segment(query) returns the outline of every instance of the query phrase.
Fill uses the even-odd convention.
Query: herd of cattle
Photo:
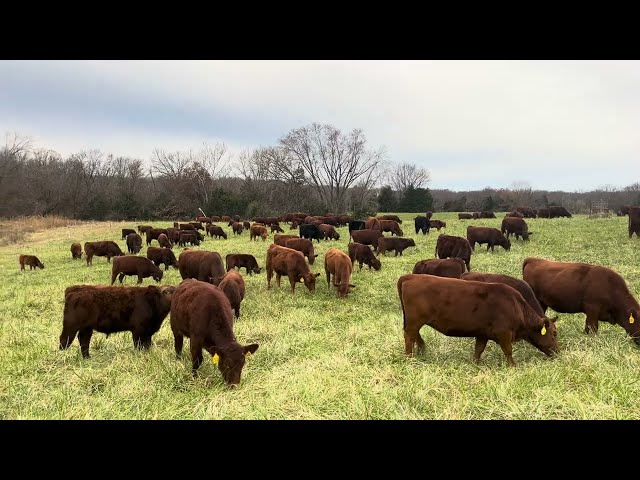
[[[177,259],[172,250],[174,246],[198,245],[206,239],[199,229],[213,238],[227,238],[227,233],[216,222],[226,222],[235,236],[249,229],[250,241],[268,238],[269,230],[276,235],[266,254],[267,285],[270,290],[274,273],[279,288],[282,276],[288,277],[292,294],[300,281],[313,293],[319,273],[312,273],[309,267],[317,258],[312,240],[340,240],[336,227],[348,225],[350,237],[346,253],[337,248],[330,248],[323,257],[328,288],[334,287],[338,297],[346,297],[355,286],[350,282],[354,263],[380,271],[379,255],[392,250],[396,256],[416,244],[412,238],[404,238],[401,219],[394,215],[384,215],[360,221],[345,215],[312,216],[298,212],[277,217],[256,217],[253,224],[238,217],[198,217],[195,222],[177,223],[165,229],[140,224],[137,229],[121,229],[130,255],[126,255],[115,241],[86,242],[83,250],[88,267],[94,256],[105,257],[112,266],[111,285],[75,285],[66,288],[62,331],[59,341],[60,350],[68,348],[77,335],[83,357],[89,357],[89,346],[93,331],[109,334],[124,331],[131,331],[135,348],[149,348],[153,337],[169,313],[176,354],[181,355],[184,337],[189,337],[193,376],[203,361],[202,349],[208,351],[228,385],[238,385],[246,357],[258,350],[258,344],[242,345],[236,341],[233,329],[234,319],[240,317],[240,305],[245,296],[245,282],[236,269],[244,268],[248,275],[261,273],[256,257],[249,254],[230,254],[226,256],[226,269],[219,252],[183,248]],[[620,275],[609,268],[581,263],[557,262],[531,257],[523,261],[523,279],[502,275],[471,272],[471,256],[476,244],[487,244],[487,251],[497,246],[511,250],[510,234],[527,242],[531,234],[524,218],[571,216],[563,207],[534,210],[528,207],[520,207],[504,216],[500,228],[467,226],[467,238],[442,234],[437,239],[434,259],[417,261],[411,274],[401,275],[396,284],[402,310],[406,354],[425,349],[419,330],[425,324],[448,336],[476,337],[474,359],[478,361],[489,339],[499,343],[510,365],[515,365],[512,356],[512,343],[524,339],[549,356],[558,351],[556,321],[544,315],[548,307],[559,313],[586,313],[585,333],[597,332],[599,321],[620,325],[640,345],[640,307]],[[178,286],[113,287],[117,277],[121,284],[125,275],[137,276],[139,285],[148,276],[160,283],[163,276],[160,264],[178,269],[183,280]],[[432,212],[414,218],[415,233],[427,234],[431,228],[446,228],[446,223],[432,218]],[[640,234],[640,207],[629,207],[629,237]],[[19,255],[20,269],[45,267],[34,255]],[[493,212],[459,213],[459,219],[496,218]],[[81,259],[83,252],[79,242],[71,245],[72,259]],[[298,229],[298,235],[284,234],[280,223],[290,223],[290,230]],[[142,234],[146,237],[147,257],[137,256],[142,247]],[[155,239],[160,247],[150,246]]]

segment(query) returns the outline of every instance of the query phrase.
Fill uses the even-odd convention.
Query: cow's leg
[[[281,288],[281,274],[277,273],[276,274],[276,280],[278,288]]]
[[[83,358],[89,358],[89,349],[90,341],[92,336],[93,330],[92,328],[87,328],[79,331],[78,335],[81,351]]]
[[[483,337],[476,337],[475,349],[474,354],[474,361],[479,364],[480,358],[481,356],[486,347],[488,340],[487,338]]]
[[[585,333],[587,334],[591,333],[598,334],[600,309],[598,305],[589,305],[585,305],[586,320],[585,323]]]
[[[498,342],[503,352],[507,359],[507,361],[510,367],[515,367],[515,363],[512,356],[512,337],[511,332],[505,332],[498,337]]]
[[[296,293],[295,292],[296,279],[294,276],[290,275],[289,274],[289,279],[291,287],[292,294]]]
[[[269,269],[267,269],[267,277],[268,287],[266,288],[270,289],[271,287],[271,282],[273,275],[273,270]]]
[[[183,335],[176,331],[173,331],[174,339],[174,346],[176,354],[176,357],[180,358],[181,354],[182,354],[183,344],[184,339]]]
[[[420,334],[419,330],[415,332],[416,352],[418,354],[423,354],[425,350],[425,343],[423,339]]]
[[[141,337],[141,347],[146,350],[150,349],[151,347],[152,342],[151,341],[152,335],[145,335]]]
[[[138,281],[137,283],[138,285],[142,283],[143,281],[143,276],[140,274],[138,274]]]
[[[326,275],[326,279],[328,288],[330,291],[330,279],[331,275],[330,271],[325,269]]]
[[[412,355],[413,353],[414,344],[417,342],[417,338],[420,332],[415,329],[405,329],[404,333],[405,343],[405,351],[406,355]],[[422,340],[422,344],[424,347],[424,343]]]
[[[132,330],[132,338],[135,350],[136,349],[141,349],[142,345],[143,334],[139,331],[134,330],[133,332]]]
[[[119,281],[121,285],[123,282],[123,278],[125,277],[125,273],[120,273],[119,276]]]
[[[111,285],[113,285],[115,282],[116,277],[117,279],[118,274],[117,272],[113,272],[112,275]]]
[[[197,374],[197,371],[203,360],[202,348],[203,346],[202,341],[196,337],[192,337],[190,340],[190,347],[192,362],[192,374],[194,378]]]

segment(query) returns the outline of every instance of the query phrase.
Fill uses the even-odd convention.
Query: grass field
[[[411,271],[416,261],[433,257],[438,232],[416,236],[413,230],[413,214],[402,214],[405,234],[416,239],[417,248],[406,249],[404,257],[382,257],[382,271],[355,270],[353,282],[357,287],[347,299],[337,300],[334,289],[329,290],[322,274],[313,295],[300,283],[292,297],[285,277],[281,289],[266,290],[266,273],[245,278],[248,290],[234,332],[241,343],[259,342],[261,348],[247,360],[239,389],[228,389],[207,353],[198,378],[192,379],[187,345],[182,360],[176,360],[168,316],[148,352],[135,352],[129,332],[109,336],[93,333],[90,360],[82,360],[76,339],[67,351],[58,351],[65,287],[74,284],[108,284],[112,265],[97,257],[89,268],[84,261],[71,261],[70,243],[111,239],[126,249],[119,230],[134,223],[88,223],[36,232],[25,242],[0,247],[0,418],[11,419],[511,419],[574,418],[587,419],[640,418],[640,352],[622,328],[602,323],[598,337],[584,335],[584,314],[560,315],[557,325],[561,353],[551,360],[524,341],[514,344],[515,369],[508,368],[499,346],[490,341],[479,366],[472,362],[474,338],[448,338],[425,326],[421,332],[426,344],[426,354],[410,359],[404,355],[401,310],[395,287],[398,276]],[[471,261],[472,270],[521,276],[522,261],[527,255],[566,261],[582,261],[611,267],[624,277],[636,297],[640,294],[640,240],[626,237],[627,217],[588,220],[584,215],[568,219],[528,219],[533,236],[530,242],[515,241],[509,253],[498,247],[493,254],[477,247]],[[224,258],[227,253],[252,253],[263,267],[271,240],[250,242],[247,231],[234,239],[227,225],[228,240],[206,240],[200,248],[218,251]],[[447,234],[465,235],[467,225],[499,226],[504,213],[493,219],[459,221],[456,214],[437,214],[433,217],[447,221]],[[323,272],[323,253],[333,245],[347,251],[348,229],[343,227],[339,241],[322,241],[312,271]],[[46,265],[45,270],[19,272],[18,254],[36,254]],[[181,279],[177,270],[169,269],[161,284],[178,284]],[[137,279],[128,276],[124,283],[132,286]],[[154,222],[159,227],[170,222]]]

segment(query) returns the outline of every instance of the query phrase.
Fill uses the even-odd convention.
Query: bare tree
[[[511,183],[511,199],[513,203],[512,207],[525,206],[529,206],[529,205],[533,199],[533,194],[531,185],[529,182],[521,180],[517,180]]]
[[[430,173],[427,169],[419,168],[414,164],[402,163],[393,168],[388,175],[388,180],[393,189],[401,194],[404,194],[408,188],[420,188],[424,185],[430,182],[431,178]]]

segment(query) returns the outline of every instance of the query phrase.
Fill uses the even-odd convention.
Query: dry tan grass
[[[80,225],[86,222],[55,215],[48,216],[25,216],[8,219],[0,219],[0,246],[18,243],[28,240],[31,234],[37,232],[44,231],[55,228]]]

